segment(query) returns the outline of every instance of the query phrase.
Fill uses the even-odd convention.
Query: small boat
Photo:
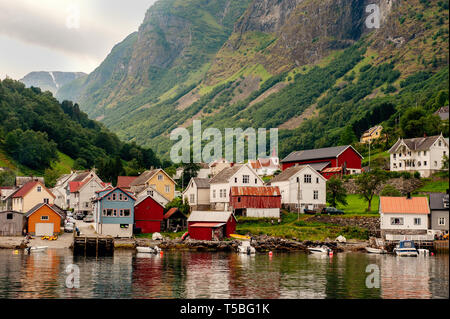
[[[430,255],[430,251],[427,249],[417,249],[417,250],[419,254],[419,255],[428,256]]]
[[[238,247],[238,252],[242,254],[246,254],[249,255],[257,253],[255,248],[251,246],[249,241],[242,241],[241,245],[239,246]]]
[[[365,247],[365,248],[368,253],[379,254],[386,254],[387,252],[387,251],[381,248]]]
[[[317,246],[315,247],[309,247],[307,248],[309,252],[317,254],[330,254],[328,253],[332,250],[326,246]]]
[[[156,250],[150,247],[136,247],[137,252],[140,253],[156,253]]]
[[[250,240],[251,238],[252,237],[236,234],[230,234],[230,237],[235,239],[246,240]]]
[[[400,241],[399,243],[394,250],[397,256],[413,257],[417,257],[418,256],[418,252],[415,246],[413,241],[403,240],[405,241]]]
[[[35,246],[33,247],[28,247],[25,249],[28,253],[35,252],[40,252],[44,251],[49,247],[47,246]]]

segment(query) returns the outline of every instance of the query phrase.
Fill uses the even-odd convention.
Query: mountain
[[[50,91],[55,95],[59,88],[83,76],[86,76],[86,73],[80,72],[60,72],[56,71],[52,72],[41,71],[39,72],[33,72],[29,73],[24,77],[19,80],[28,87],[32,86],[41,88],[44,91]]]
[[[448,101],[448,1],[414,0],[256,0],[250,1],[188,0],[161,0],[149,9],[139,30],[114,47],[110,54],[94,72],[61,88],[57,95],[61,98],[73,98],[90,115],[101,121],[125,140],[152,147],[159,155],[167,157],[171,144],[168,135],[176,127],[191,127],[193,119],[202,119],[203,128],[251,127],[280,128],[280,156],[296,149],[335,145],[344,142],[340,136],[350,131],[354,142],[370,125],[384,122],[389,127],[411,107],[420,106],[430,115],[441,104]]]

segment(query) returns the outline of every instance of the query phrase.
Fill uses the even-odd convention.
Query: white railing
[[[386,240],[391,241],[414,240],[412,241],[430,241],[434,240],[434,236],[429,234],[423,235],[400,235],[386,234]]]

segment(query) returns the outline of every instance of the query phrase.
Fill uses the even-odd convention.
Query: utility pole
[[[371,154],[371,139],[369,139],[369,170],[370,172],[371,157],[370,158]]]
[[[299,220],[301,207],[300,204],[300,177],[297,177],[298,187],[297,193],[298,205],[298,216],[297,220]]]

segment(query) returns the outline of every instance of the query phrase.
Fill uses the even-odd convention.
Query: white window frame
[[[47,215],[42,215],[40,219],[42,221],[49,221],[49,216]]]
[[[390,220],[390,225],[392,225],[399,226],[404,225],[404,218],[402,217],[391,217]],[[395,220],[399,220],[399,222],[398,223],[394,223]]]
[[[414,225],[416,226],[420,226],[421,224],[421,218],[414,218]]]
[[[314,200],[318,200],[319,198],[319,191],[318,190],[314,190],[313,193],[313,198]]]
[[[304,177],[304,183],[307,184],[311,184],[312,182],[312,178],[311,174],[305,174]]]
[[[166,193],[170,193],[170,185],[165,185],[165,191]]]
[[[245,184],[249,184],[249,182],[250,176],[248,175],[242,175],[242,183]]]
[[[439,217],[438,220],[438,225],[441,226],[445,226],[446,224],[446,218],[444,217]]]
[[[162,181],[163,179],[163,175],[162,174],[158,174],[158,181]]]

